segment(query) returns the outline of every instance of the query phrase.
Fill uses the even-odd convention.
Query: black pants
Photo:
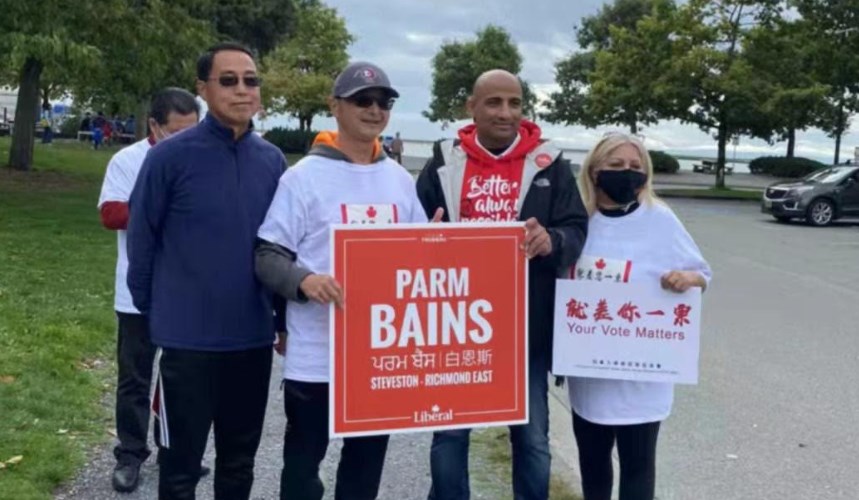
[[[151,454],[147,446],[147,439],[150,417],[150,392],[153,360],[155,351],[149,339],[147,318],[143,315],[117,312],[118,324],[117,350],[118,376],[115,416],[117,433],[119,443],[113,450],[118,463],[141,463]]]
[[[655,489],[655,465],[657,440],[660,422],[655,422],[633,425],[602,425],[590,422],[573,412],[573,426],[579,452],[579,461],[582,478],[582,487],[585,500],[611,500],[613,477],[611,453],[616,440],[620,465],[620,500],[653,500]]]
[[[210,428],[213,424],[216,454],[214,486],[215,498],[219,500],[235,500],[248,499],[253,481],[254,458],[261,438],[269,387],[272,356],[272,348],[268,346],[259,349],[228,352],[211,352],[170,349],[162,349],[158,363],[160,381],[163,386],[163,408],[166,419],[166,432],[162,433],[159,445],[160,476],[159,481],[159,498],[163,500],[194,499],[196,486],[199,480],[200,465]]]
[[[284,462],[281,477],[280,500],[320,500],[325,489],[319,477],[319,465],[325,456],[329,442],[328,425],[329,400],[327,383],[310,383],[288,380],[283,380],[283,387],[285,411],[287,419],[283,453]],[[337,475],[335,493],[335,500],[371,500],[377,497],[388,441],[388,435],[344,439]]]

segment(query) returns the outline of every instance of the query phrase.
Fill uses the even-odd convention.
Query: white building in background
[[[14,90],[7,87],[0,87],[0,123],[4,123],[8,121],[14,121],[15,110],[17,99],[17,90]]]

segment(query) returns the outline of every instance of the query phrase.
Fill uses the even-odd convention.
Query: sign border
[[[486,423],[470,423],[447,425],[422,425],[389,430],[382,433],[375,431],[359,431],[337,432],[335,428],[335,389],[337,382],[335,376],[335,363],[336,307],[333,303],[329,305],[329,415],[328,423],[329,439],[337,438],[371,436],[463,429],[495,427],[526,424],[530,421],[530,388],[529,323],[529,261],[524,257],[523,317],[524,337],[522,345],[524,352],[524,403],[525,409],[524,418]],[[520,228],[525,229],[524,221],[515,221],[511,222],[451,223],[403,223],[368,225],[332,224],[329,228],[331,273],[334,277],[336,266],[335,256],[336,252],[336,231],[341,230],[418,229],[442,229],[447,230],[487,228]],[[393,417],[373,420],[402,420],[410,417]],[[384,238],[400,240],[414,238]],[[508,412],[518,411],[515,407]],[[497,414],[505,411],[492,411]],[[515,398],[518,402],[518,393]]]

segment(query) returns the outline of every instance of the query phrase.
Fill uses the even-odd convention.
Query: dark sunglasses
[[[223,87],[234,87],[238,85],[240,79],[237,75],[222,75],[217,78],[210,80],[215,80]],[[261,77],[255,75],[253,76],[245,76],[241,77],[241,80],[246,87],[253,88],[261,86],[262,81]]]
[[[390,111],[394,105],[396,99],[391,97],[382,97],[365,94],[361,94],[343,99],[360,108],[367,108],[371,107],[373,103],[376,103],[381,110],[386,111]]]

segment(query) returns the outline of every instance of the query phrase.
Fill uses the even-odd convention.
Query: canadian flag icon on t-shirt
[[[388,224],[398,222],[398,213],[396,204],[341,204],[341,218],[343,223],[350,224]]]

